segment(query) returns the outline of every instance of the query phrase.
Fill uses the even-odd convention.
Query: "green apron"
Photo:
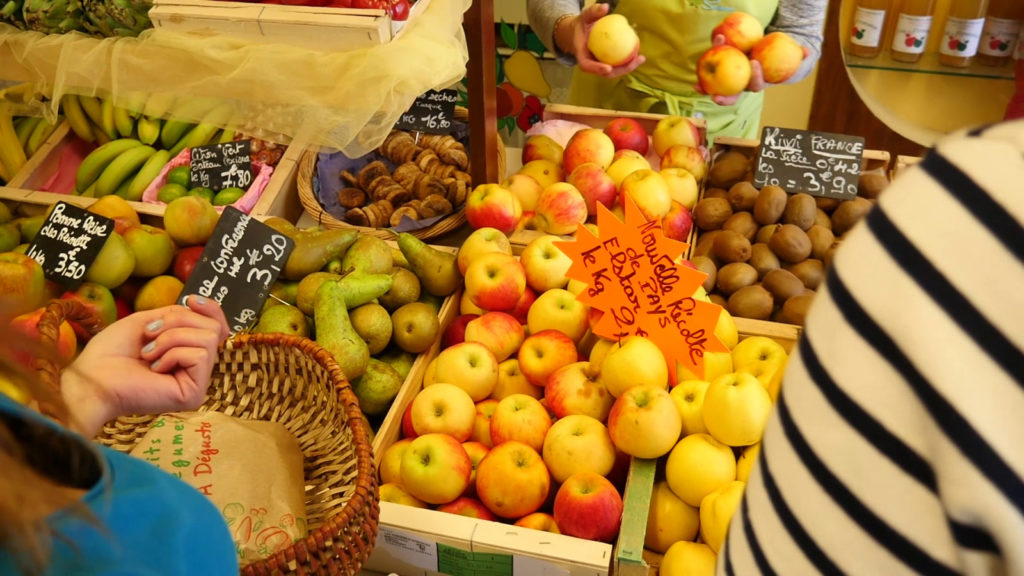
[[[695,91],[697,62],[701,54],[711,46],[711,30],[730,12],[738,10],[753,14],[765,27],[772,20],[779,0],[619,0],[615,13],[624,15],[641,33],[641,50],[647,61],[630,75],[610,79],[582,72],[577,69],[573,75],[569,99],[573,104],[608,109],[704,117],[709,137],[722,136],[757,138],[764,96],[762,92],[744,92],[734,106],[718,106],[710,98]]]

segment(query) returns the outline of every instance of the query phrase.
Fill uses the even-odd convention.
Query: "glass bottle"
[[[949,13],[939,47],[939,62],[944,65],[954,67],[966,67],[970,64],[977,53],[985,20],[985,16],[988,0],[954,0],[950,6]]]
[[[925,50],[931,26],[935,0],[904,0],[896,20],[891,43],[891,57],[895,60],[903,62],[912,63],[918,62]]]
[[[853,25],[851,29],[849,51],[853,55],[866,58],[875,58],[881,51],[884,30],[887,14],[890,8],[890,0],[858,0],[854,16]]]
[[[1018,37],[1021,31],[1021,21],[1024,17],[1024,3],[1019,0],[990,0],[981,37],[977,58],[978,63],[990,66],[1004,66],[1011,58],[1014,52]]]

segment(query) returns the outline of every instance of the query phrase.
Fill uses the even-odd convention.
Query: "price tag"
[[[293,240],[229,205],[222,213],[213,234],[206,244],[200,259],[182,291],[182,304],[187,295],[196,294],[213,299],[221,305],[233,333],[243,331],[254,324],[274,282],[294,248]]]
[[[84,280],[84,276],[87,270],[94,262],[107,239],[115,229],[113,220],[59,200],[54,206],[52,211],[34,238],[27,250],[27,255],[37,261],[43,269],[46,278],[58,283],[70,290],[76,290]]]
[[[402,130],[425,132],[440,134],[451,134],[455,127],[454,117],[455,107],[458,97],[458,92],[452,89],[439,91],[431,90],[416,98],[409,110],[402,114],[395,127]]]
[[[581,225],[574,241],[554,242],[573,261],[566,276],[586,283],[588,287],[579,294],[578,299],[603,313],[593,330],[596,335],[616,341],[632,335],[644,336],[657,344],[667,360],[672,382],[676,381],[676,362],[701,378],[704,373],[703,357],[706,352],[729,352],[728,348],[713,334],[722,307],[693,297],[706,278],[705,274],[682,263],[681,257],[688,244],[665,237],[658,221],[647,221],[631,199],[626,201],[624,223],[601,204],[597,209],[599,237]]]
[[[811,195],[845,200],[854,198],[857,194],[865,138],[847,135],[771,127],[764,127],[756,162],[754,185],[760,188],[766,185],[777,185],[792,193],[804,192]]]
[[[250,140],[240,140],[213,145],[190,148],[190,187],[204,187],[217,191],[231,187],[248,189],[253,180]]]

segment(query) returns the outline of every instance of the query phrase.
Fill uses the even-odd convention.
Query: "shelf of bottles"
[[[871,69],[951,76],[1014,80],[1014,52],[1019,59],[1024,53],[1024,0],[952,0],[947,14],[939,21],[934,12],[936,0],[857,0],[853,22],[843,43],[846,66],[852,68]],[[941,26],[940,30],[933,30],[932,26]]]

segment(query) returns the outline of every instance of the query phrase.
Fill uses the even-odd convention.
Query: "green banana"
[[[151,145],[155,145],[158,141],[160,137],[162,122],[159,118],[144,115],[139,117],[136,124],[136,128],[138,135],[138,139],[144,144]]]
[[[189,122],[178,120],[172,118],[164,121],[160,136],[160,145],[166,149],[172,149],[188,132],[194,128],[195,124]]]
[[[50,122],[44,119],[37,123],[35,128],[29,137],[25,148],[27,156],[31,156],[35,154],[43,144],[56,129],[63,117],[58,116],[57,121],[51,124]]]
[[[233,142],[236,132],[234,129],[225,128],[221,133],[218,139],[217,143],[222,143]]]
[[[13,118],[6,103],[0,102],[0,166],[0,176],[4,181],[9,182],[25,163],[27,159],[25,152],[19,142],[13,123]]]
[[[115,193],[123,183],[132,179],[140,168],[156,150],[151,146],[139,145],[130,148],[120,154],[105,167],[96,181],[96,196],[99,197]]]
[[[136,122],[128,109],[116,106],[113,108],[114,122],[117,133],[122,137],[132,137],[135,131]]]
[[[107,166],[122,153],[131,148],[143,145],[137,139],[124,138],[111,141],[98,147],[87,155],[77,169],[75,180],[75,190],[83,192],[96,181]]]
[[[176,100],[176,96],[164,93],[151,93],[148,97],[142,109],[144,115],[156,118],[161,118],[168,114],[171,108],[174,104]]]
[[[95,137],[88,119],[83,109],[77,96],[73,94],[63,94],[61,101],[61,107],[72,131],[81,139],[90,143],[95,141]]]
[[[123,197],[132,201],[140,201],[146,189],[157,177],[164,166],[170,161],[171,157],[170,151],[165,149],[160,149],[151,155],[137,172]]]
[[[115,119],[115,108],[111,99],[105,98],[100,98],[101,112],[101,127],[107,136],[112,140],[125,135],[119,134]]]
[[[14,125],[18,140],[23,149],[27,149],[27,143],[32,132],[35,128],[43,119],[42,117],[34,116],[27,116],[14,119]]]
[[[92,198],[95,197],[95,190],[96,186],[94,181],[92,184],[88,186],[85,190],[78,193],[79,196]],[[77,194],[77,189],[76,192]]]
[[[100,128],[103,128],[103,106],[101,100],[97,97],[82,95],[78,95],[77,97],[82,109],[93,125]]]
[[[219,106],[206,114],[198,124],[187,133],[171,148],[172,157],[177,155],[182,149],[205,145],[216,142],[214,139],[222,128],[230,119],[233,113],[232,108],[225,106]]]

